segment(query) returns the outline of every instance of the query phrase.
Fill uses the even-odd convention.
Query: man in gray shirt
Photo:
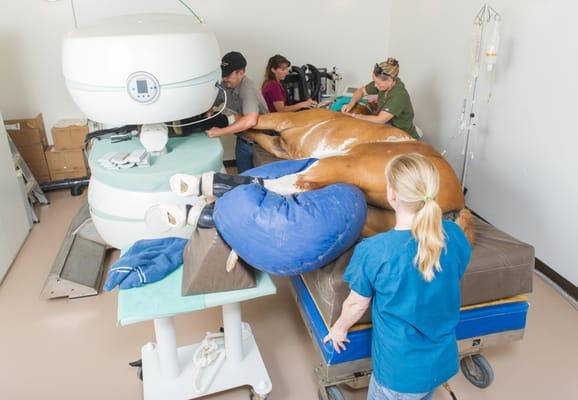
[[[227,93],[226,106],[227,110],[231,111],[239,115],[234,118],[229,118],[227,126],[219,127],[215,126],[207,130],[208,137],[218,137],[231,134],[236,134],[251,128],[257,124],[259,114],[264,114],[269,112],[265,101],[261,93],[250,79],[245,75],[245,69],[247,64],[246,60],[240,52],[231,52],[223,56],[221,66],[223,79],[222,83]],[[236,161],[239,174],[244,171],[253,167],[252,160],[253,151],[252,144],[248,142],[238,134],[236,146]],[[224,99],[224,94],[220,92],[215,104],[223,103]]]

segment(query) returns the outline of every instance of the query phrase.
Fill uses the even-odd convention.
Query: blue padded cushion
[[[365,197],[359,188],[345,184],[335,184],[316,190],[285,196],[272,192],[257,184],[237,186],[218,200],[215,206],[214,221],[217,229],[228,244],[236,251],[239,256],[255,268],[277,275],[292,276],[322,267],[335,259],[355,243],[361,234],[366,217],[367,209]],[[282,161],[261,166],[245,172],[244,175],[273,178],[299,172],[307,168],[317,160],[316,159]]]

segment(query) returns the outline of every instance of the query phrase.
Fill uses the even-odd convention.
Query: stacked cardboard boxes
[[[45,151],[47,147],[47,141],[42,114],[40,113],[34,118],[24,119],[8,120],[4,121],[6,129],[21,155],[38,182],[42,183],[50,180],[49,170],[45,156]]]
[[[54,145],[46,150],[46,157],[52,181],[78,178],[88,176],[88,172],[83,150],[83,145],[85,137],[88,132],[88,128],[86,120],[61,120],[56,123],[52,129],[52,134]]]

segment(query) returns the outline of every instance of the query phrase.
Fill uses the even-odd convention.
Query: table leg
[[[176,336],[175,329],[172,317],[154,319],[154,324],[156,339],[156,350],[158,357],[160,370],[162,375],[167,378],[173,378],[178,376],[180,372],[177,353]]]
[[[239,362],[243,360],[243,346],[242,333],[241,316],[240,303],[230,303],[222,306],[225,337],[225,341],[226,357],[228,361]]]

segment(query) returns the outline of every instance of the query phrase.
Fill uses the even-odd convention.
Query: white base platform
[[[197,398],[243,386],[250,386],[254,394],[258,395],[257,399],[266,399],[272,388],[272,384],[254,337],[248,324],[241,322],[239,303],[223,305],[223,312],[225,331],[225,342],[223,347],[226,351],[226,357],[223,363],[209,384],[198,385],[207,389],[201,393],[195,391],[193,382],[195,366],[193,360],[193,356],[199,343],[187,346],[176,348],[176,339],[172,318],[155,319],[155,330],[157,343],[147,343],[142,348],[143,391],[145,400],[184,400]],[[206,379],[212,366],[201,372],[201,379]]]

